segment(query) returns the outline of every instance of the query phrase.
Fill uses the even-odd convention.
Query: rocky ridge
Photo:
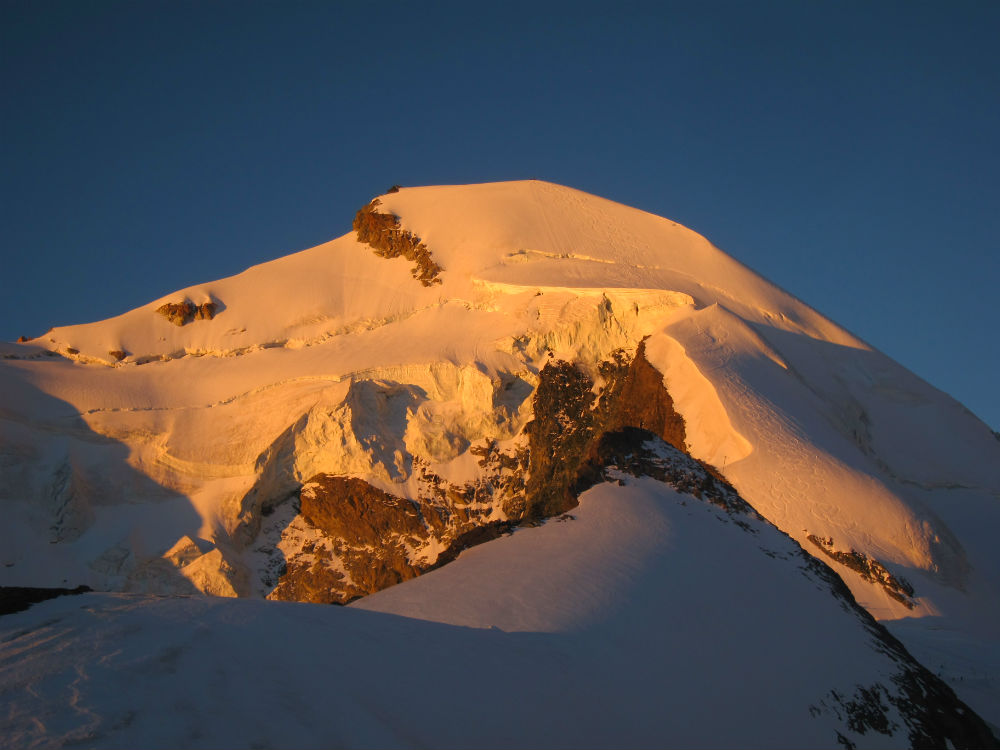
[[[811,534],[806,538],[828,557],[846,566],[855,572],[865,580],[880,585],[888,595],[911,609],[914,605],[912,600],[915,594],[913,587],[905,578],[895,576],[890,572],[879,561],[855,550],[843,551],[834,549],[834,542],[832,538],[820,538],[815,535]]]
[[[896,667],[888,682],[858,685],[850,696],[834,689],[808,709],[814,717],[827,712],[844,722],[847,734],[837,732],[836,741],[846,749],[855,748],[860,738],[870,734],[896,738],[905,733],[912,748],[963,747],[1000,747],[989,726],[965,705],[948,685],[913,658],[900,641],[858,604],[848,587],[835,572],[781,532],[776,541],[762,541],[761,551],[770,556],[785,558],[800,569],[801,573],[840,601],[841,607],[862,622],[874,649],[890,658]],[[618,431],[604,433],[594,444],[576,487],[580,491],[604,481],[623,483],[633,478],[650,477],[686,495],[719,508],[719,521],[733,524],[747,533],[764,537],[763,531],[776,529],[758,513],[712,467],[699,462],[646,429],[627,427]]]
[[[398,217],[377,211],[380,201],[376,198],[358,211],[353,222],[353,226],[359,241],[370,245],[377,255],[386,258],[403,257],[415,263],[411,273],[424,287],[442,283],[439,276],[443,269],[432,258],[427,246],[410,232],[402,229]]]

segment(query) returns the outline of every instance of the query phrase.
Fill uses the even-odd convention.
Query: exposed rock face
[[[527,500],[526,517],[536,520],[563,513],[576,505],[576,494],[573,490],[581,465],[603,433],[629,427],[647,429],[682,451],[686,450],[684,421],[674,408],[673,401],[663,383],[663,376],[646,360],[644,346],[641,342],[631,362],[623,352],[617,352],[600,366],[599,371],[606,383],[599,399],[593,394],[594,382],[576,367],[566,362],[551,362],[542,370],[534,401],[536,419],[526,426],[531,454],[530,475],[526,488]]]
[[[569,362],[549,362],[540,373],[540,381],[534,397],[535,419],[525,427],[529,440],[529,477],[526,484],[526,506],[524,516],[532,520],[538,520],[564,512],[577,504],[571,489],[581,462],[598,428],[599,416],[593,409],[596,397],[592,391],[593,381]]]
[[[807,538],[826,555],[855,571],[865,580],[882,586],[887,594],[911,609],[915,606],[912,601],[915,592],[911,584],[904,579],[893,575],[879,562],[856,550],[840,551],[834,549],[834,543],[832,538],[821,538],[809,533]]]
[[[530,457],[529,448],[523,448],[514,452],[506,452],[500,449],[494,441],[489,441],[483,446],[471,446],[470,453],[480,457],[478,461],[484,481],[477,481],[472,487],[472,499],[480,501],[488,501],[491,506],[499,508],[504,517],[510,519],[520,519],[524,514],[525,508],[526,478]],[[448,489],[446,496],[458,502],[466,501],[469,496],[468,488],[464,493],[457,493],[452,489]]]
[[[197,320],[212,320],[217,312],[217,302],[211,301],[196,305],[188,299],[178,303],[167,303],[158,308],[156,312],[164,316],[172,323],[178,326],[182,326]]]
[[[607,363],[602,374],[611,381],[610,387],[606,388],[600,404],[605,412],[602,425],[604,430],[617,430],[628,426],[648,430],[685,454],[687,450],[684,419],[676,411],[672,397],[664,385],[662,373],[650,364],[645,355],[645,342],[640,342],[635,357],[621,376],[623,364],[620,360],[611,365]]]
[[[403,257],[415,263],[415,267],[411,270],[412,276],[426,286],[442,283],[438,276],[443,270],[432,258],[426,245],[410,232],[402,229],[398,218],[391,214],[380,213],[376,210],[380,203],[377,198],[356,213],[353,225],[359,241],[370,245],[379,256],[387,258]]]
[[[419,490],[412,500],[386,492],[359,478],[319,473],[301,486],[293,513],[276,528],[289,543],[275,542],[261,546],[269,556],[269,598],[341,604],[413,577],[452,559],[465,547],[491,539],[518,523],[535,523],[575,507],[577,495],[593,472],[608,432],[634,427],[643,434],[662,438],[684,449],[684,421],[676,412],[659,372],[647,361],[641,344],[633,358],[620,350],[598,368],[605,385],[597,396],[593,379],[575,365],[564,361],[551,361],[542,369],[533,399],[534,419],[523,428],[528,445],[512,451],[490,440],[470,446],[470,453],[478,458],[479,470],[476,480],[459,486],[434,474],[419,456],[408,456]],[[710,466],[704,467],[692,486],[714,487],[717,481]],[[252,504],[265,513],[274,512],[282,504],[255,499]],[[260,528],[260,519],[250,511],[246,529]],[[292,454],[277,448],[275,455],[290,460]],[[272,461],[276,472],[285,463]],[[401,435],[398,450],[405,450]]]
[[[405,537],[427,538],[427,529],[419,509],[411,501],[388,494],[359,479],[321,475],[312,479],[301,494],[301,512],[305,519],[335,537],[352,540],[360,544],[378,545],[390,532]]]
[[[1000,744],[986,723],[956,696],[947,684],[914,659],[900,642],[855,601],[850,591],[839,577],[823,563],[802,551],[802,557],[816,575],[822,576],[837,594],[863,621],[877,648],[890,656],[899,666],[899,671],[891,677],[892,688],[876,683],[866,686],[858,686],[853,695],[847,696],[832,690],[819,706],[810,706],[810,711],[816,714],[830,712],[838,716],[846,715],[848,729],[863,735],[869,732],[886,735],[896,735],[901,728],[896,722],[895,717],[903,719],[911,748],[998,748]],[[839,734],[837,739],[845,748],[854,748],[854,744]]]
[[[496,537],[510,526],[502,522],[489,522],[468,507],[475,502],[476,487],[449,487],[440,495],[413,501],[387,493],[360,479],[319,474],[307,482],[300,493],[299,515],[293,522],[313,538],[286,560],[286,566],[269,598],[287,600],[342,604],[411,578],[453,559],[465,547]]]
[[[388,494],[360,479],[320,475],[309,481],[300,493],[302,519],[334,541],[334,551],[344,570],[344,574],[325,563],[333,557],[319,546],[319,559],[312,562],[307,571],[301,570],[301,563],[293,560],[274,598],[282,598],[298,589],[298,594],[308,593],[311,601],[323,600],[344,602],[414,577],[419,571],[409,558],[406,548],[422,546],[429,536],[429,525],[416,505],[407,499]]]
[[[626,426],[619,430],[606,432],[590,445],[586,458],[579,470],[573,490],[578,494],[599,482],[612,480],[608,467],[633,476],[648,476],[670,485],[676,490],[719,507],[732,517],[742,515],[758,520],[764,520],[714,468],[669,444],[657,445],[662,438],[647,429],[630,426]],[[656,451],[650,449],[649,445],[658,446]]]
[[[419,575],[454,558],[461,549],[496,537],[518,523],[535,523],[564,513],[576,506],[579,493],[606,477],[605,468],[611,464],[628,473],[652,477],[736,515],[760,518],[713,466],[691,458],[687,451],[684,420],[675,409],[660,372],[649,363],[641,342],[632,358],[619,349],[597,367],[603,388],[578,366],[561,360],[550,361],[541,371],[532,399],[534,418],[523,427],[527,445],[517,451],[501,450],[493,440],[470,446],[470,452],[479,459],[479,478],[465,485],[455,485],[434,474],[419,456],[407,457],[420,489],[413,500],[386,492],[361,479],[320,473],[306,482],[293,500],[297,514],[290,528],[301,540],[300,546],[271,547],[276,572],[268,594],[269,598],[342,604]],[[913,590],[877,562],[855,553],[837,553],[823,540],[812,540],[825,554],[857,570],[865,579],[881,584],[896,599],[908,604]],[[671,446],[673,462],[651,461],[643,443],[656,438]],[[265,514],[275,508],[275,502],[261,503]],[[398,450],[406,451],[400,434]]]

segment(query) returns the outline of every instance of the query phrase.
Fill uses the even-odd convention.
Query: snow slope
[[[896,680],[908,675],[905,656],[885,646],[860,611],[832,594],[830,586],[789,539],[765,522],[735,517],[648,478],[630,479],[622,486],[602,483],[585,494],[571,519],[561,519],[470,549],[449,566],[343,609],[300,604],[92,594],[55,600],[0,620],[0,691],[8,708],[1,725],[12,746],[188,747],[249,746],[342,747],[832,747],[842,737],[860,747],[899,747],[921,730],[907,715]],[[877,696],[879,721],[866,721],[851,701],[864,703],[864,689]]]
[[[696,235],[666,219],[561,186],[529,181],[484,185],[408,188],[380,197],[380,210],[396,214],[403,228],[420,237],[443,270],[440,285],[425,287],[412,279],[406,258],[381,259],[351,234],[221,280],[193,286],[107,321],[55,329],[26,344],[2,346],[0,368],[0,500],[6,521],[0,533],[0,584],[13,585],[87,584],[103,590],[264,595],[271,589],[260,573],[276,545],[304,547],[308,529],[263,546],[256,531],[263,498],[285,498],[316,473],[358,477],[394,495],[415,498],[421,493],[414,458],[454,485],[470,481],[479,471],[469,448],[490,441],[516,448],[532,415],[531,393],[547,360],[568,360],[597,377],[598,364],[618,348],[633,352],[641,339],[685,421],[692,454],[717,466],[760,513],[838,571],[861,603],[913,646],[925,649],[960,690],[971,664],[995,664],[1000,620],[1000,554],[992,537],[1000,519],[1000,442],[965,408]],[[823,552],[811,539],[830,540],[829,551],[861,554],[913,586],[903,602]],[[217,317],[178,327],[155,312],[163,303],[215,301]],[[1000,690],[991,671],[977,687],[975,708],[1000,725]],[[503,518],[498,506],[483,509],[484,517]]]

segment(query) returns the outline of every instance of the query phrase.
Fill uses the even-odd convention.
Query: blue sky
[[[344,234],[357,207],[392,186],[539,178],[572,186],[681,221],[967,405],[995,429],[1000,429],[998,306],[1000,207],[1000,3],[765,2],[612,3],[62,2],[0,0],[2,275],[0,339],[39,334],[49,327],[107,318],[189,284],[210,280]]]

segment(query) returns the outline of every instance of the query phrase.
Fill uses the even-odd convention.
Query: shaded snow
[[[629,486],[599,485],[585,494],[572,520],[553,521],[468,550],[450,565],[344,608],[203,598],[168,599],[96,594],[62,598],[0,620],[0,690],[7,708],[1,729],[12,746],[94,744],[104,747],[243,746],[458,747],[831,747],[839,731],[862,747],[896,747],[908,740],[897,714],[896,736],[851,733],[833,710],[829,690],[850,696],[857,686],[889,681],[897,666],[875,648],[859,619],[802,568],[788,539],[761,522],[749,533],[718,510],[651,480],[630,480]]]

